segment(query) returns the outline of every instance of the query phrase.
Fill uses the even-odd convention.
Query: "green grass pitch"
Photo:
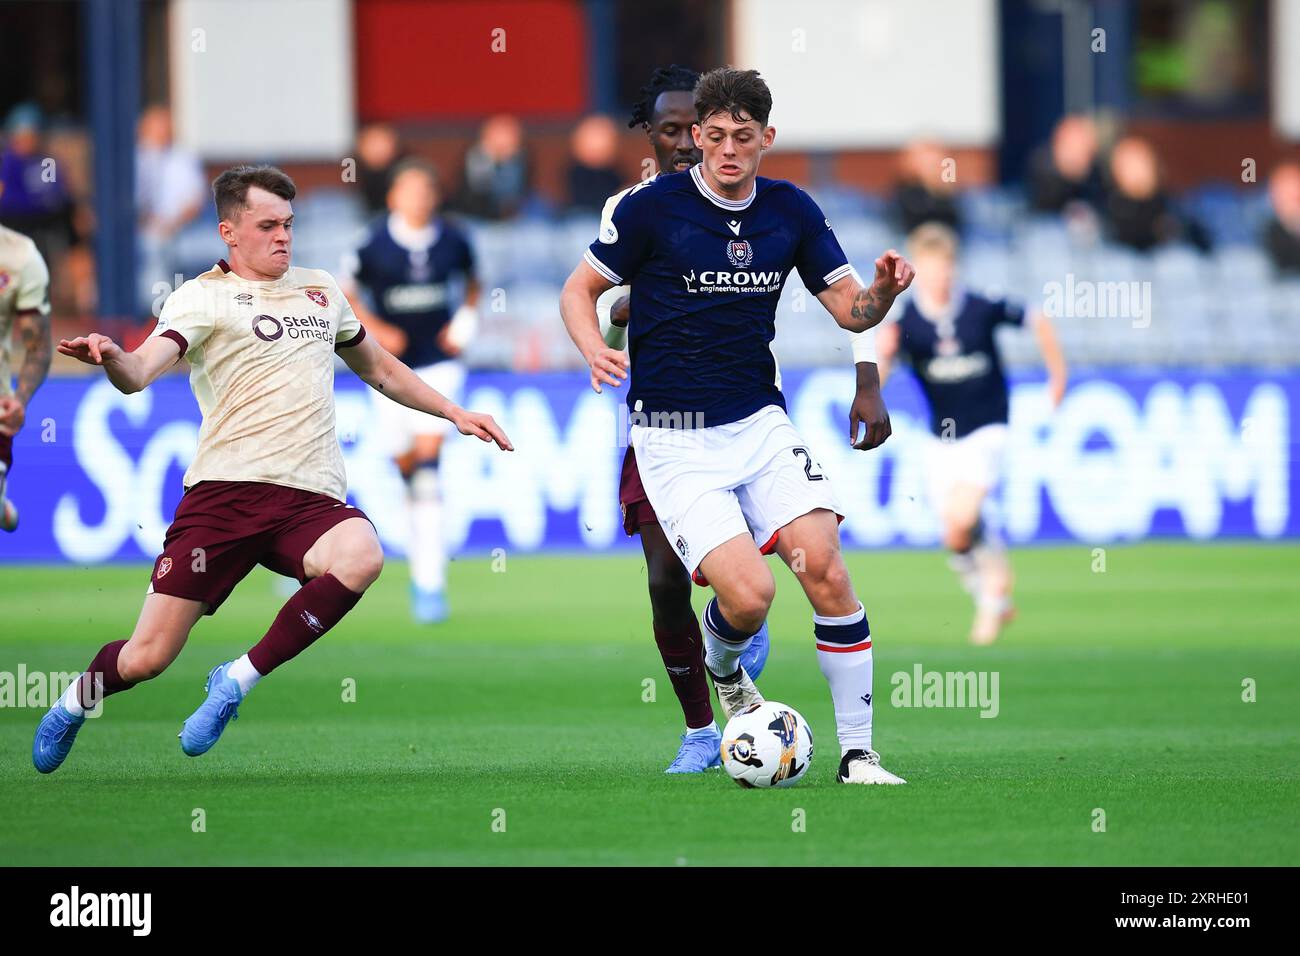
[[[791,574],[778,566],[772,655],[761,685],[766,695],[801,709],[819,746],[808,775],[792,790],[744,791],[721,774],[665,777],[680,731],[680,712],[653,643],[639,557],[509,557],[503,573],[488,558],[459,560],[452,565],[453,622],[422,631],[407,619],[405,568],[394,562],[347,621],[256,688],[216,749],[200,759],[183,757],[176,738],[182,719],[200,702],[207,669],[243,651],[260,636],[281,602],[269,573],[251,575],[217,616],[201,622],[179,660],[160,679],[107,701],[104,718],[87,723],[65,767],[44,778],[29,763],[37,708],[0,707],[0,860],[11,865],[407,864],[892,865],[968,864],[1165,865],[1300,864],[1298,728],[1300,724],[1300,549],[1284,546],[1149,544],[1109,548],[1100,574],[1089,546],[1016,550],[1020,618],[992,649],[967,646],[968,604],[936,552],[867,552],[848,555],[856,586],[866,602],[875,642],[876,747],[908,787],[839,787],[830,700],[812,646],[810,612]],[[0,567],[0,671],[79,671],[103,642],[128,635],[146,584],[146,567],[40,568]],[[997,671],[1000,712],[893,707],[891,677],[920,663],[928,671]],[[1256,681],[1256,701],[1242,701],[1245,679]],[[343,700],[346,679],[355,680],[355,702]]]

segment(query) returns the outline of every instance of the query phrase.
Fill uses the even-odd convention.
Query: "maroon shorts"
[[[620,478],[619,498],[625,533],[629,536],[637,534],[642,526],[649,524],[657,524],[657,516],[648,499],[641,480],[633,448],[629,445],[626,451]]]
[[[302,558],[322,534],[350,517],[366,517],[361,510],[321,494],[262,482],[230,481],[204,481],[190,488],[182,498],[165,539],[163,551],[155,563],[150,586],[154,592],[207,603],[206,614],[213,614],[235,587],[257,564],[306,583]]]
[[[0,435],[0,462],[5,466],[6,470],[12,467],[12,458],[13,436],[5,435]]]

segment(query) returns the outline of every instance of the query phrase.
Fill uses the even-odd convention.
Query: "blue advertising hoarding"
[[[1005,476],[992,504],[1011,542],[1065,541],[1100,543],[1160,537],[1300,538],[1300,517],[1291,505],[1300,486],[1300,374],[1112,373],[1076,375],[1060,408],[1051,410],[1040,380],[1015,379]],[[40,391],[16,442],[9,494],[22,510],[21,528],[0,539],[0,561],[66,561],[82,563],[152,559],[182,493],[181,477],[195,450],[199,412],[183,376],[165,377],[143,393],[124,397],[99,376],[51,379]],[[593,394],[581,372],[533,374],[475,372],[466,380],[465,405],[497,416],[517,446],[513,455],[464,437],[449,439],[442,466],[449,546],[453,552],[592,550],[626,547],[616,498],[627,420],[618,391]],[[841,529],[846,547],[929,546],[938,541],[938,525],[926,498],[927,414],[914,380],[902,372],[885,389],[895,435],[879,450],[861,453],[848,446],[847,416],[853,388],[852,370],[787,371],[783,384],[791,416],[833,481],[847,515]],[[371,515],[387,548],[396,555],[404,550],[403,486],[376,431],[372,393],[346,372],[337,381],[338,428],[349,474],[350,500]]]

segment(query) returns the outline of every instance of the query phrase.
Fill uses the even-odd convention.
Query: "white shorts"
[[[734,423],[697,429],[677,429],[632,425],[630,436],[644,489],[662,528],[689,572],[694,573],[709,552],[737,535],[750,534],[760,548],[772,541],[780,527],[820,507],[842,515],[830,482],[783,409],[772,404]]]
[[[956,441],[933,438],[929,445],[926,458],[928,494],[933,507],[941,513],[954,486],[960,484],[973,485],[987,492],[995,486],[1001,477],[1005,450],[1008,440],[1008,428],[1005,423],[984,425]]]
[[[376,423],[382,437],[381,443],[387,454],[397,457],[412,450],[416,435],[444,436],[454,428],[451,421],[406,407],[375,391]],[[447,360],[413,370],[425,383],[451,400],[459,404],[466,373],[464,365],[458,361]]]

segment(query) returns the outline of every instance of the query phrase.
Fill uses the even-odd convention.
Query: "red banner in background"
[[[358,103],[358,115],[363,121],[429,119],[476,120],[489,113],[506,112],[522,117],[550,117],[576,114],[586,108],[587,29],[579,0],[360,0],[354,6]]]

